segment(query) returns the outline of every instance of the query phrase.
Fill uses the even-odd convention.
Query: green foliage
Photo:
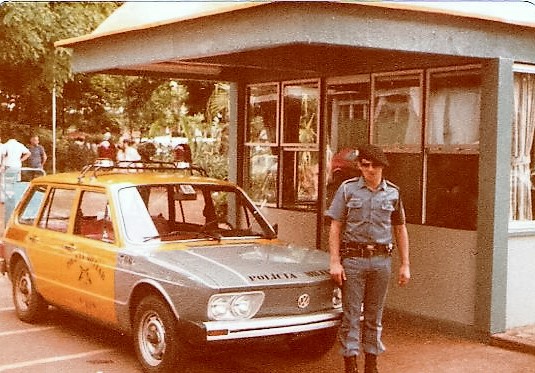
[[[61,95],[62,84],[71,79],[69,52],[65,49],[53,47],[55,41],[85,34],[90,32],[118,6],[114,2],[7,2],[0,5],[0,102],[12,104],[8,110],[3,104],[0,111],[0,117],[13,122],[23,123],[35,127],[50,126],[51,110],[51,93],[55,85]]]
[[[38,133],[47,152],[52,153],[52,92],[55,86],[57,96],[57,171],[76,170],[92,158],[92,153],[82,154],[65,135],[69,129],[82,131],[96,138],[108,128],[116,135],[126,130],[140,130],[143,136],[164,135],[168,129],[189,139],[195,163],[205,167],[212,176],[226,179],[228,167],[228,84],[195,81],[177,82],[170,79],[136,76],[117,76],[101,74],[71,74],[69,49],[53,47],[56,41],[87,34],[91,32],[119,6],[120,2],[7,2],[0,5],[0,123],[3,133],[3,139],[14,137],[27,144],[30,134]]]

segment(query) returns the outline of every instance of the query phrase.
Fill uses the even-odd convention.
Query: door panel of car
[[[111,213],[106,194],[102,191],[82,191],[76,212],[73,233],[76,251],[72,261],[68,264],[69,282],[73,284],[73,290],[79,311],[89,316],[95,317],[102,321],[112,324],[116,323],[116,317],[114,303],[115,297],[114,278],[117,254],[117,249],[114,225],[112,224]]]
[[[69,239],[68,231],[70,222],[71,213],[76,195],[76,189],[58,188],[51,188],[48,193],[41,213],[34,225],[28,225],[28,233],[25,240],[28,255],[37,286],[41,294],[51,303],[62,305],[70,299],[65,292],[66,281],[66,275],[62,268],[62,264],[71,260],[73,256],[72,243]],[[32,215],[30,211],[35,209],[30,202],[19,216],[19,222],[24,223],[32,220],[25,215]]]

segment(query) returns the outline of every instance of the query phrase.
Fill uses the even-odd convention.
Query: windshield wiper
[[[142,242],[146,242],[155,239],[159,239],[171,237],[176,235],[183,234],[194,235],[193,239],[194,238],[209,238],[214,240],[221,241],[222,235],[218,233],[214,232],[206,231],[199,232],[179,230],[169,232],[152,236],[144,237]]]

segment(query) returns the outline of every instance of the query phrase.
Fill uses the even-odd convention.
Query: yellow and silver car
[[[137,163],[130,167],[97,164],[89,166],[81,173],[46,175],[32,180],[14,211],[4,232],[3,245],[4,269],[12,281],[14,302],[17,315],[23,321],[36,322],[44,316],[50,304],[132,335],[138,359],[146,372],[169,372],[187,362],[186,356],[192,351],[236,341],[253,342],[275,337],[289,347],[320,354],[331,348],[341,316],[340,293],[330,279],[328,254],[319,250],[294,247],[278,241],[276,231],[241,189],[229,182],[209,178],[172,167],[154,167]]]

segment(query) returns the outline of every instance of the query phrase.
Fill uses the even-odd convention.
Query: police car
[[[31,181],[13,212],[6,227],[0,252],[5,261],[1,269],[11,278],[16,313],[21,320],[31,323],[39,322],[46,314],[49,304],[91,319],[132,336],[139,361],[145,372],[170,372],[187,363],[187,355],[211,346],[237,342],[255,343],[260,340],[277,338],[279,345],[319,354],[328,351],[334,342],[341,315],[340,291],[330,280],[328,254],[320,250],[294,247],[278,240],[276,230],[240,188],[229,182],[206,177],[199,169],[162,164],[137,163],[118,165],[100,159],[80,172],[40,176]]]

